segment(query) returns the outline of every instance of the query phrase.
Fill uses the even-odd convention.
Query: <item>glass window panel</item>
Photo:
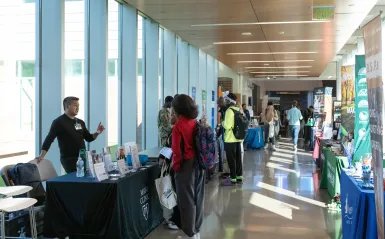
[[[65,71],[64,86],[64,97],[71,96],[79,97],[80,109],[77,118],[84,119],[85,86],[84,73],[84,28],[85,30],[84,21],[85,19],[84,0],[65,0],[65,20],[64,25],[65,31],[64,36],[64,48],[65,66],[64,73]]]
[[[1,35],[0,40],[0,111],[3,117],[0,117],[0,155],[5,155],[19,153],[25,154],[21,156],[4,158],[0,160],[0,168],[6,165],[22,162],[26,162],[35,157],[35,106],[35,88],[36,84],[35,79],[35,7],[36,5],[34,0],[17,1],[13,0],[0,0],[0,31]]]
[[[143,45],[144,47],[143,36],[144,32],[143,30],[144,22],[144,18],[138,14],[137,23],[137,36],[138,40],[137,49],[137,133],[137,137],[136,142],[141,150],[145,150],[144,143],[145,142],[144,135],[144,131],[145,127],[143,126],[144,122],[144,109],[143,111],[144,103],[143,105],[145,95],[144,94],[144,76],[143,78],[144,66],[143,62],[144,60],[144,50]]]
[[[118,42],[119,34],[118,30],[119,28],[119,24],[118,20],[119,13],[118,9],[120,4],[114,0],[108,0],[108,81],[107,85],[108,89],[108,122],[107,126],[108,136],[108,145],[114,145],[118,144],[118,93],[118,82],[117,69],[118,47]]]

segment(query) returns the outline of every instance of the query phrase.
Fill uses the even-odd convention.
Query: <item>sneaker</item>
[[[193,237],[189,237],[186,235],[184,236],[178,236],[177,239],[197,239],[197,237],[195,234]]]
[[[196,236],[196,239],[200,239],[200,233],[198,233],[194,236]]]
[[[238,181],[231,181],[230,179],[226,179],[222,181],[222,186],[236,186],[237,182]]]
[[[294,144],[294,152],[297,152],[297,148],[298,149],[296,144],[295,146]]]
[[[265,151],[266,150],[269,148],[269,144],[266,144],[264,147]]]
[[[273,144],[272,149],[273,151],[277,151],[275,144],[274,146]]]
[[[179,230],[179,227],[173,223],[171,222],[169,223],[168,224],[168,228],[172,230]]]

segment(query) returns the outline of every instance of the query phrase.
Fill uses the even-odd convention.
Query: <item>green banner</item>
[[[354,161],[359,161],[363,155],[367,153],[371,153],[371,148],[370,125],[370,120],[368,100],[368,93],[366,75],[365,55],[356,55],[355,62],[356,60],[355,69],[355,114],[354,139]]]

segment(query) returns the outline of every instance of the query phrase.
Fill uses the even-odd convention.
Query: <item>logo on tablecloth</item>
[[[143,215],[146,221],[147,219],[148,221],[149,209],[149,203],[146,203],[146,204],[142,206],[142,209]]]
[[[349,224],[352,224],[348,222],[352,222],[351,221],[349,221],[353,219],[353,214],[352,216],[353,211],[353,207],[349,207],[348,200],[348,193],[345,200],[345,215],[344,217],[348,219],[350,219],[346,222]]]
[[[149,193],[148,188],[147,186],[140,190],[141,199],[140,197],[140,203],[142,206],[142,212],[145,219],[146,220],[148,220],[149,212],[150,209],[148,201],[149,201]]]

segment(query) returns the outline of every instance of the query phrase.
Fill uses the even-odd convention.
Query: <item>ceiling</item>
[[[237,72],[279,72],[277,73],[249,73],[253,77],[265,75],[302,75],[306,77],[319,77],[325,69],[359,26],[378,0],[335,0],[335,4],[330,4],[330,0],[313,0],[328,5],[335,5],[335,17],[331,22],[316,23],[252,25],[199,26],[192,25],[211,24],[219,24],[295,21],[311,21],[313,1],[309,0],[124,0],[172,31],[173,31],[183,39],[200,48]],[[255,41],[285,41],[288,40],[321,40],[314,42],[290,42],[235,44],[214,44],[214,42]],[[228,53],[268,53],[263,55],[228,55]],[[314,52],[310,53],[271,54],[271,52]],[[294,69],[287,68],[297,66],[307,66],[308,68]],[[240,63],[239,61],[268,61],[266,62]],[[244,68],[246,67],[263,67],[261,68]],[[241,33],[252,33],[246,36]]]

